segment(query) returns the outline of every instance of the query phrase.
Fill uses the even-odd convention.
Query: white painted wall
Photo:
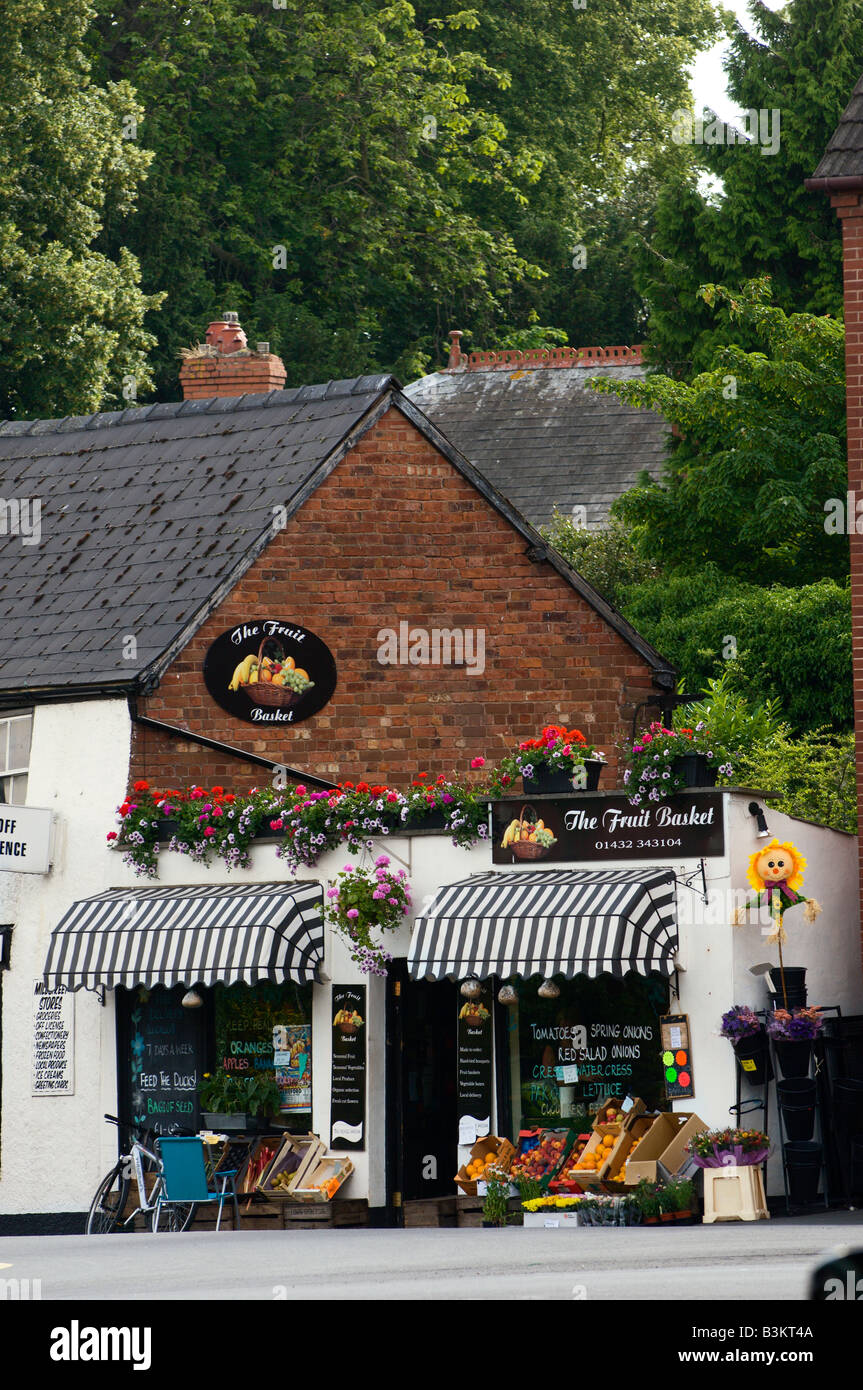
[[[130,748],[130,725],[126,701],[89,701],[38,707],[34,713],[27,805],[53,809],[57,815],[52,870],[44,876],[0,872],[0,920],[14,923],[10,971],[4,972],[2,983],[3,1020],[2,1125],[0,1132],[0,1213],[78,1211],[87,1207],[98,1180],[116,1155],[116,1133],[101,1120],[105,1111],[116,1111],[116,1052],[112,995],[103,1009],[93,994],[75,994],[75,1090],[72,1096],[31,1096],[31,1054],[33,987],[42,974],[50,932],[73,902],[117,883],[118,858],[105,850],[105,835],[114,824],[114,813],[125,792]]]

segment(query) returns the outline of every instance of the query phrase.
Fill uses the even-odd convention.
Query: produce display
[[[491,1177],[503,1177],[507,1176],[500,1166],[496,1154],[492,1153],[484,1158],[480,1157],[471,1160],[466,1166],[465,1173],[469,1181],[486,1180]]]
[[[511,1171],[513,1178],[520,1176],[537,1179],[543,1178],[559,1164],[565,1148],[565,1137],[549,1133],[541,1137],[537,1145],[521,1155],[517,1155],[513,1160]]]
[[[280,1146],[280,1141],[268,1143],[262,1143],[258,1149],[254,1152],[240,1178],[240,1182],[237,1191],[242,1194],[254,1192],[258,1182],[265,1169],[274,1158]]]
[[[579,1172],[598,1172],[610,1155],[618,1139],[618,1135],[606,1134],[600,1138],[597,1146],[589,1151],[583,1152],[571,1171],[572,1175],[577,1177]]]

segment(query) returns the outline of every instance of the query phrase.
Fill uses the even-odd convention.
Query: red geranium
[[[134,783],[133,787],[133,791],[137,792],[141,792],[149,790],[149,783],[145,780],[139,780]]]
[[[368,793],[370,789],[368,783],[364,781],[360,781],[356,786],[356,791],[360,793]]]

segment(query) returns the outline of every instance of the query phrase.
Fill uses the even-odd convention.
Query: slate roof
[[[863,74],[855,86],[850,100],[811,179],[806,181],[807,186],[816,179],[853,178],[863,178]]]
[[[273,538],[275,509],[297,510],[359,438],[393,404],[402,411],[547,560],[665,680],[674,670],[586,581],[574,572],[402,393],[394,377],[382,375],[240,397],[170,403],[60,420],[0,423],[0,499],[6,500],[6,534],[0,528],[0,702],[24,691],[32,699],[132,691],[157,678]],[[10,523],[9,500],[41,499],[41,542],[28,546]],[[137,649],[129,660],[127,634],[136,637]]]
[[[417,380],[406,387],[406,394],[518,509],[534,526],[549,522],[555,507],[571,516],[574,506],[584,506],[588,527],[604,524],[612,501],[635,484],[641,470],[658,477],[665,457],[668,426],[656,412],[626,405],[617,398],[586,389],[585,380],[593,375],[618,380],[643,379],[646,370],[640,365],[538,368],[532,370],[439,372]]]

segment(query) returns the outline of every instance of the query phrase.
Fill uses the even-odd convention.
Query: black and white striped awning
[[[74,903],[52,933],[43,978],[49,988],[63,983],[71,990],[136,986],[255,983],[266,981],[309,983],[323,957],[322,885],[318,882],[113,889]]]
[[[672,870],[560,870],[480,873],[440,889],[426,913],[415,922],[409,956],[409,974],[416,979],[437,979],[475,974],[480,978],[561,974],[567,978],[578,975],[671,973],[677,944],[675,876]]]

